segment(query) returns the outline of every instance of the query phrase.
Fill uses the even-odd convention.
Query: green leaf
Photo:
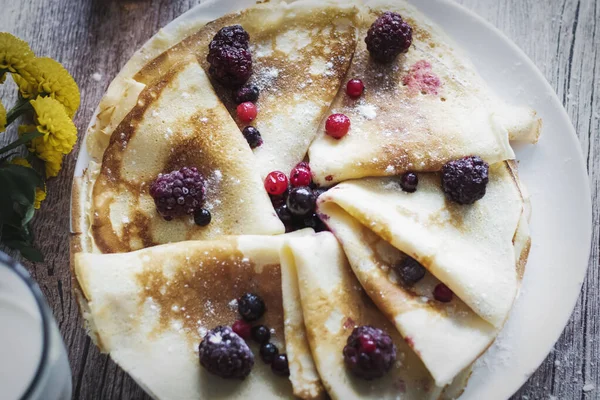
[[[18,165],[9,164],[0,166],[0,186],[4,189],[0,195],[0,223],[9,225],[16,227],[27,225],[33,217],[34,213],[35,191],[36,187],[43,187],[43,182],[41,178],[34,169]]]
[[[22,255],[29,260],[35,262],[39,262],[43,261],[43,254],[32,245],[33,237],[27,225],[19,228],[16,228],[4,225],[2,228],[2,240],[8,247],[19,250]]]
[[[26,133],[22,135],[16,140],[10,144],[0,149],[0,154],[11,150],[29,142],[35,138],[43,136],[43,134],[39,132],[35,131],[37,132],[32,132]]]

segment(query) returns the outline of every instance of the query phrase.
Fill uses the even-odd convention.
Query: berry
[[[324,193],[330,188],[326,187],[318,187],[313,189],[313,192],[316,198],[317,198]]]
[[[396,358],[396,348],[390,336],[380,329],[375,328],[371,326],[361,326],[354,329],[348,338],[347,343],[343,350],[344,360],[346,366],[352,373],[358,377],[368,380],[379,378],[386,374],[392,367]]]
[[[426,270],[422,265],[412,258],[407,256],[403,260],[392,265],[393,269],[403,282],[405,285],[411,286],[422,279],[425,276]]]
[[[259,95],[259,88],[255,85],[245,85],[239,89],[235,92],[234,99],[236,104],[240,104],[244,102],[257,102]]]
[[[363,93],[365,87],[361,79],[352,79],[347,82],[346,91],[348,95],[352,98],[356,98],[360,97]]]
[[[245,83],[250,77],[252,73],[252,57],[249,50],[243,48],[225,45],[210,50],[206,60],[210,63],[209,71],[210,75],[214,77],[217,81],[226,86],[233,87],[239,86]]]
[[[262,344],[266,343],[270,340],[270,336],[271,336],[269,328],[264,325],[259,325],[252,328],[251,333],[253,340],[260,344]]]
[[[243,339],[230,328],[226,326],[218,326],[206,334],[199,346],[199,356],[201,365],[211,373],[223,378],[244,379],[249,375],[254,364],[254,357],[250,349]]]
[[[260,133],[255,127],[251,126],[247,126],[243,129],[242,133],[251,148],[253,149],[263,144],[263,141]]]
[[[372,58],[376,61],[384,63],[393,61],[400,53],[407,52],[412,43],[412,29],[410,25],[404,21],[400,15],[396,13],[388,11],[381,15],[371,26],[367,33],[365,40],[369,52]]]
[[[272,362],[271,365],[272,372],[279,376],[284,377],[288,377],[290,374],[288,360],[286,354],[280,354],[275,357]]]
[[[311,213],[313,214],[309,214],[304,217],[302,223],[302,227],[308,227],[312,228],[317,232],[327,231],[328,229],[327,227],[316,213]]]
[[[194,216],[194,220],[197,225],[202,226],[207,226],[211,221],[211,214],[209,210],[205,209],[201,209],[195,213]]]
[[[291,189],[288,196],[287,201],[287,207],[290,212],[294,215],[299,216],[304,216],[314,211],[316,203],[316,198],[312,190],[307,186],[303,186],[301,187],[296,187]]]
[[[257,109],[254,103],[250,102],[243,102],[237,106],[236,110],[238,118],[243,122],[251,122],[256,118],[257,114]]]
[[[446,303],[451,301],[453,297],[453,293],[452,290],[442,283],[439,283],[434,289],[434,298],[438,301]]]
[[[410,193],[414,193],[417,189],[418,183],[418,177],[415,173],[411,172],[407,172],[401,176],[400,184],[403,191]]]
[[[238,299],[238,311],[244,320],[249,321],[254,321],[262,317],[265,311],[265,305],[262,299],[258,295],[251,293],[247,293]]]
[[[347,134],[350,128],[350,119],[346,115],[342,114],[332,114],[327,118],[325,128],[327,134],[332,137],[336,139],[340,139]]]
[[[286,175],[282,172],[278,171],[274,171],[269,173],[265,179],[264,184],[266,191],[271,195],[275,196],[283,194],[287,190],[288,186],[288,179]]]
[[[247,322],[243,320],[238,320],[233,323],[232,328],[234,332],[245,340],[249,339],[251,335],[252,326]]]
[[[249,34],[245,31],[243,27],[239,25],[234,25],[221,28],[215,35],[209,45],[209,51],[216,48],[220,48],[226,45],[241,48],[248,49],[249,45]]]
[[[311,171],[308,163],[304,162],[301,162],[293,168],[290,174],[290,181],[291,185],[295,187],[302,186],[308,186],[312,181]]]
[[[170,220],[178,216],[195,213],[200,207],[204,201],[205,194],[204,179],[195,167],[184,167],[178,170],[165,174],[159,174],[157,178],[150,186],[149,191],[154,200],[158,213],[166,220]]]
[[[269,364],[278,356],[279,352],[276,346],[269,342],[261,345],[259,352],[262,359],[266,364]]]
[[[443,166],[441,178],[443,190],[449,200],[462,204],[471,204],[485,196],[488,178],[489,165],[478,156],[470,156],[448,162]]]

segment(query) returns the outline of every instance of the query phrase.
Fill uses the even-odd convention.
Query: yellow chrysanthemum
[[[45,184],[43,189],[39,188],[36,188],[34,207],[36,209],[40,209],[41,203],[47,196]],[[32,168],[31,164],[25,158],[18,157],[11,159],[11,163],[15,165],[20,165],[25,167]]]
[[[2,132],[5,130],[7,121],[6,117],[6,111],[4,107],[0,101],[0,132]]]
[[[45,173],[47,178],[56,177],[60,171],[62,167],[63,157],[64,157],[61,153],[49,151],[41,153],[37,156],[45,162]]]
[[[6,32],[0,32],[0,70],[6,70],[1,72],[0,80],[4,81],[6,72],[7,71],[18,74],[28,81],[32,81],[31,68],[31,61],[36,57],[27,43],[11,34]]]
[[[42,154],[48,152],[56,152],[62,154],[68,154],[72,151],[77,139],[77,129],[61,104],[56,100],[50,97],[38,97],[37,99],[29,101],[35,112],[36,129],[44,135],[31,141],[30,148],[37,154]]]
[[[58,62],[50,58],[43,57],[33,59],[31,63],[32,79],[15,76],[14,79],[18,86],[21,94],[25,99],[34,98],[38,96],[48,96],[59,101],[66,108],[69,117],[73,117],[80,104],[80,94],[77,84],[67,70]]]

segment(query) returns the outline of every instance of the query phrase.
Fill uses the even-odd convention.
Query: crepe
[[[278,250],[289,235],[281,236],[243,236],[214,241],[192,241],[158,246],[130,253],[116,254],[77,254],[75,258],[75,273],[87,300],[85,317],[91,328],[90,334],[99,347],[127,372],[155,399],[266,399],[291,398],[293,393],[307,399],[315,399],[322,395],[322,387],[318,382],[308,347],[298,346],[306,335],[299,330],[304,325],[295,325],[294,330],[284,329],[284,307],[286,316],[300,313],[300,302],[282,302],[282,294],[288,290],[282,283]],[[198,345],[206,331],[218,325],[231,325],[237,318],[236,299],[247,292],[260,294],[268,308],[261,322],[275,330],[271,340],[282,351],[288,351],[290,365],[303,365],[303,370],[293,370],[290,380],[273,375],[268,366],[259,359],[256,345],[250,344],[255,356],[255,363],[251,373],[244,381],[224,380],[208,373],[198,362]],[[293,353],[288,350],[288,343],[296,343]],[[304,231],[292,235],[301,236]]]
[[[276,234],[284,231],[263,188],[252,153],[233,121],[212,90],[206,75],[195,59],[191,57],[176,65],[158,81],[146,87],[139,96],[137,104],[113,132],[110,143],[105,152],[91,193],[91,233],[95,246],[103,253],[125,252],[164,243],[195,239],[209,239],[231,234]],[[191,215],[167,221],[158,214],[153,200],[149,193],[149,187],[160,173],[168,173],[184,166],[196,167],[206,180],[206,202],[204,206],[212,213],[212,222],[206,227],[196,226]]]
[[[361,177],[398,175],[408,171],[438,171],[448,161],[471,155],[478,155],[490,164],[516,158],[508,140],[536,142],[540,132],[541,120],[531,108],[511,106],[499,99],[484,82],[466,56],[441,29],[413,7],[402,1],[374,0],[368,2],[361,14],[356,52],[345,80],[360,78],[365,84],[365,93],[357,100],[350,99],[342,86],[328,114],[342,113],[350,117],[351,125],[349,133],[339,141],[325,134],[324,123],[309,150],[309,156],[314,179],[318,184],[325,185]],[[364,39],[370,26],[383,11],[396,11],[413,27],[413,43],[408,51],[389,64],[379,64],[371,60]]]
[[[333,203],[358,222],[400,251],[415,259],[437,278],[448,286],[473,311],[496,328],[502,327],[510,310],[518,289],[520,277],[519,265],[524,265],[529,246],[527,226],[528,199],[522,190],[512,164],[504,162],[490,166],[486,195],[473,205],[463,206],[447,200],[440,186],[440,177],[438,173],[420,174],[418,189],[413,193],[403,192],[395,178],[374,178],[345,182],[334,187],[319,197],[319,211],[329,225],[328,203]]]
[[[321,120],[331,103],[349,66],[356,43],[355,20],[357,9],[353,4],[334,1],[299,0],[288,4],[283,2],[268,2],[215,20],[153,60],[133,77],[137,82],[150,83],[181,58],[191,53],[195,54],[207,72],[210,65],[206,61],[208,45],[217,31],[224,26],[239,24],[249,33],[253,64],[253,73],[248,83],[259,87],[260,95],[257,103],[258,117],[250,124],[237,121],[240,128],[250,125],[254,126],[260,131],[264,143],[253,151],[257,158],[260,172],[263,177],[272,171],[279,170],[288,173],[304,156]],[[236,110],[231,88],[222,87],[219,83],[213,82],[218,95],[235,118]]]
[[[456,395],[460,394],[464,385],[469,374],[468,369],[456,383],[444,389],[436,387],[431,376],[416,355],[384,316],[369,299],[352,273],[341,247],[332,234],[325,232],[288,241],[282,250],[282,270],[296,271],[307,335],[314,359],[321,378],[329,394],[332,399],[431,399],[446,398],[445,393]],[[367,381],[354,377],[344,366],[342,350],[354,326],[370,325],[383,330],[391,336],[397,348],[397,362],[385,376],[375,381]]]

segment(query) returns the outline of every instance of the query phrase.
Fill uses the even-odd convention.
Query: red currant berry
[[[309,165],[305,162],[301,162],[293,168],[290,174],[290,181],[291,185],[295,187],[303,186],[307,186],[312,182],[311,171]]]
[[[264,182],[265,188],[268,193],[274,196],[283,194],[287,190],[288,186],[288,179],[286,175],[282,172],[278,171],[274,171],[269,173],[266,178]]]
[[[249,339],[251,335],[251,331],[252,327],[250,323],[243,320],[238,320],[234,322],[232,326],[232,330],[238,335],[245,340]]]
[[[346,115],[342,114],[333,114],[328,117],[326,122],[325,129],[327,134],[332,137],[336,139],[340,139],[348,133],[350,126],[350,119]]]
[[[450,288],[448,288],[445,284],[441,283],[434,288],[434,292],[433,292],[435,300],[442,302],[449,302],[451,301],[453,297],[453,293]]]
[[[257,115],[257,109],[254,103],[250,102],[243,102],[237,106],[237,114],[239,119],[244,122],[249,122],[255,119]]]
[[[371,336],[369,335],[361,335],[359,338],[360,343],[363,350],[367,353],[371,353],[375,351],[376,349],[376,345]]]
[[[365,86],[364,86],[363,82],[359,79],[350,79],[347,84],[346,91],[348,95],[349,96],[353,98],[357,98],[361,96],[364,91]]]

